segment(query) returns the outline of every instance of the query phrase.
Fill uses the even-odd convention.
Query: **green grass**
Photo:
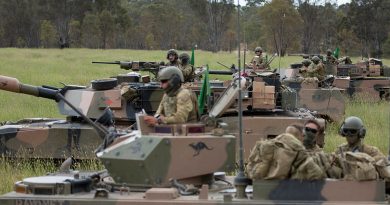
[[[136,60],[141,61],[166,61],[166,51],[122,50],[65,49],[28,49],[2,48],[0,52],[0,74],[17,78],[23,83],[35,85],[47,85],[61,87],[61,82],[68,84],[88,85],[91,80],[112,76],[129,71],[119,69],[118,65],[103,65],[91,64],[92,61]],[[362,118],[367,128],[366,143],[379,147],[381,151],[387,154],[388,150],[390,131],[390,107],[388,102],[370,103],[360,100],[356,101],[349,101],[346,105],[346,116],[355,115]],[[19,119],[30,117],[62,117],[57,110],[56,103],[50,100],[14,93],[2,91],[0,95],[0,121],[15,121]],[[58,166],[50,161],[36,160],[32,162],[25,160],[12,160],[0,159],[0,173],[3,179],[0,188],[0,194],[11,191],[15,181],[23,179],[24,177],[41,175],[50,172],[56,171]],[[210,69],[225,69],[216,62],[220,62],[226,65],[237,64],[237,53],[220,52],[214,53],[203,51],[196,51],[196,66],[209,64]],[[346,140],[337,135],[339,124],[330,124],[326,130],[326,140],[325,151],[331,152],[340,144]],[[290,63],[299,62],[303,59],[298,56],[290,56],[279,59],[275,58],[270,67],[279,68],[279,60],[282,68],[287,67]],[[78,168],[89,170],[96,170],[104,168],[98,161],[79,163]],[[246,57],[247,63],[253,54],[248,53]],[[385,59],[383,64],[390,65],[390,59]],[[243,54],[240,62],[244,61]],[[360,58],[353,58],[354,62]]]

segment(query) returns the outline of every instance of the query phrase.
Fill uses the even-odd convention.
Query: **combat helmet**
[[[321,59],[317,56],[314,56],[311,58],[312,62],[313,62],[317,64],[320,60]]]
[[[255,52],[263,52],[263,49],[260,47],[256,47],[255,50]]]
[[[179,55],[179,58],[180,60],[183,64],[187,64],[189,62],[190,58],[190,57],[187,53],[183,53]]]
[[[182,82],[184,82],[184,77],[181,70],[178,68],[174,66],[169,66],[159,71],[158,76],[158,80],[163,81],[167,81],[168,83],[168,87],[163,90],[168,94],[173,92],[180,88]]]
[[[311,63],[312,62],[308,59],[304,59],[302,62],[303,65],[305,66],[309,66]]]
[[[332,54],[332,50],[331,49],[327,49],[326,53],[327,51],[327,55],[331,55]]]
[[[175,56],[175,60],[179,59],[178,58],[178,54],[176,50],[175,49],[171,49],[169,50],[168,50],[166,58],[169,59],[169,55],[174,55]]]
[[[340,128],[339,133],[340,135],[344,137],[349,136],[353,136],[357,135],[360,138],[364,138],[365,134],[366,134],[366,130],[364,126],[363,122],[359,117],[353,116],[349,116],[351,117],[346,118]]]

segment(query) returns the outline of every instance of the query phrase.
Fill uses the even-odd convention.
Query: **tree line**
[[[245,5],[238,7],[236,1],[230,0],[13,0],[0,0],[0,47],[53,48],[57,47],[92,48],[108,49],[115,48],[138,49],[170,49],[189,50],[193,47],[214,52],[222,50],[231,51],[237,48],[237,34],[240,34],[241,43],[251,50],[260,45],[269,53],[279,53],[283,55],[290,53],[323,53],[328,49],[340,48],[343,55],[357,55],[375,57],[390,56],[390,0],[351,0],[350,3],[338,6],[334,0],[247,0]]]

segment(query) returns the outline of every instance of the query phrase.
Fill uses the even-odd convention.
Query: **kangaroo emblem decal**
[[[196,156],[200,154],[200,151],[204,149],[211,150],[213,149],[213,147],[209,148],[204,142],[197,142],[199,143],[194,144],[196,143],[192,143],[188,145],[193,148],[195,151],[194,155],[192,156]]]

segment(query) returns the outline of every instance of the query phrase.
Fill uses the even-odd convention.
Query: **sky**
[[[347,3],[349,3],[352,1],[350,0],[334,0],[332,1],[337,1],[337,4],[340,5]],[[238,0],[240,3],[241,7],[242,6],[246,4],[246,1],[244,0]],[[234,0],[235,4],[238,4],[236,2],[238,1],[236,0]],[[325,1],[327,0],[322,0]]]

